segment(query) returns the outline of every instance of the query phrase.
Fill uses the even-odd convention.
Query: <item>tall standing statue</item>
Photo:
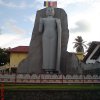
[[[55,14],[54,9],[53,7],[47,7],[46,10],[46,16],[48,17],[44,18],[40,18],[39,28],[39,32],[43,33],[42,34],[42,41],[43,57],[43,62],[42,69],[48,73],[52,73],[56,71],[57,72],[59,71],[60,65],[61,49],[61,23],[60,19],[56,18],[53,18],[54,14]]]
[[[49,72],[59,72],[63,74],[66,74],[67,69],[73,65],[70,66],[70,65],[66,63],[66,60],[69,64],[70,63],[69,58],[70,57],[66,55],[69,54],[66,52],[69,36],[68,23],[67,19],[67,15],[65,11],[61,8],[57,8],[56,5],[56,3],[49,1],[47,1],[49,2],[44,4],[46,4],[46,8],[41,9],[37,11],[35,19],[34,27],[33,29],[31,41],[30,40],[29,52],[27,56],[27,58],[20,62],[19,67],[18,65],[17,73],[27,73],[34,74],[32,73],[39,74]],[[49,8],[49,7],[53,7],[54,8]],[[69,70],[68,72],[70,72]],[[52,60],[49,60],[50,59]],[[72,65],[72,62],[71,63]]]

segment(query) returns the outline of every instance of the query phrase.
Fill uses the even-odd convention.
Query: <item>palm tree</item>
[[[84,52],[84,47],[87,48],[87,47],[84,43],[87,41],[83,41],[82,37],[81,36],[77,36],[77,38],[75,38],[75,42],[72,43],[76,43],[75,44],[73,48],[76,48],[76,52]]]
[[[90,45],[93,43],[91,42],[90,42],[86,45],[90,47]]]

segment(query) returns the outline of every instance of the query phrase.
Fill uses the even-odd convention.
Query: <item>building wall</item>
[[[10,56],[10,67],[12,68],[13,67],[17,67],[20,62],[27,57],[27,53],[11,53]]]
[[[75,56],[77,56],[79,60],[83,60],[84,56],[84,53],[83,52],[79,52],[75,54],[77,55]]]
[[[97,61],[100,62],[100,55],[99,58],[98,57]]]

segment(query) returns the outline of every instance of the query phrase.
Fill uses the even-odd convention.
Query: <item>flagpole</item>
[[[48,7],[48,0],[46,2],[46,7]]]

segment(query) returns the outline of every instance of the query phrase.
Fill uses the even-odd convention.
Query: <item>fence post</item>
[[[62,85],[63,83],[63,73],[62,75]]]
[[[1,100],[4,100],[4,84],[2,82],[1,87]]]
[[[41,82],[41,73],[40,75],[40,84]]]

